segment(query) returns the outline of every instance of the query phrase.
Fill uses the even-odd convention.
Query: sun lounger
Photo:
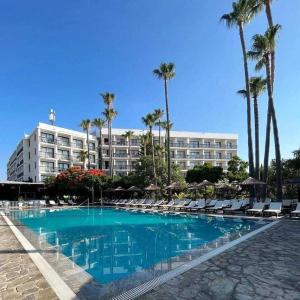
[[[153,203],[152,206],[153,208],[157,207],[157,208],[162,205],[164,204],[164,200],[160,200],[160,201]]]
[[[49,205],[51,206],[55,206],[58,204],[53,200],[49,200]]]
[[[216,199],[211,200],[210,202],[206,201],[206,207],[211,207],[215,206],[215,204],[219,201]]]
[[[291,216],[296,216],[300,215],[300,203],[298,203],[296,209],[295,210],[291,212]]]
[[[281,213],[282,209],[282,202],[271,202],[270,205],[269,209],[264,210],[263,213],[263,214],[268,215],[273,215],[273,214],[277,216],[277,218],[280,213]]]
[[[209,208],[208,206],[207,211],[217,212],[215,211],[221,210],[226,206],[224,202],[226,201],[217,201],[215,205],[216,206],[210,207]]]
[[[231,213],[241,210],[243,205],[243,201],[237,201],[233,202],[233,203],[231,207],[223,208],[223,213]]]
[[[188,206],[185,207],[185,210],[189,210],[194,208],[196,206],[197,202],[194,200],[190,202]]]
[[[68,200],[68,204],[72,206],[77,204],[72,200]]]
[[[59,205],[63,205],[62,206],[69,204],[67,203],[63,200],[59,200]]]
[[[246,214],[262,214],[265,206],[265,203],[259,202],[255,202],[252,209],[250,209],[246,210]]]
[[[172,208],[176,210],[176,209],[180,209],[180,208],[184,207],[185,203],[186,200],[179,200],[181,201],[177,204],[172,206]]]
[[[197,199],[196,204],[193,208],[189,209],[192,211],[195,211],[203,209],[205,209],[206,205],[205,200],[203,199],[199,200],[198,201]]]

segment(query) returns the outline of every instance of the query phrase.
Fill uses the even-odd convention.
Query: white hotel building
[[[87,150],[86,133],[67,129],[42,123],[39,124],[30,135],[25,135],[9,159],[7,166],[7,179],[13,181],[27,181],[40,182],[47,177],[55,175],[64,170],[72,166],[78,166],[83,167],[83,163],[80,158],[80,150]],[[173,162],[179,166],[184,174],[196,165],[201,165],[206,162],[210,162],[215,166],[220,166],[226,171],[228,162],[233,156],[237,154],[237,144],[238,138],[237,134],[223,133],[208,133],[176,131],[171,131],[170,136],[171,158]],[[139,156],[140,146],[140,136],[145,133],[145,130],[133,130],[134,136],[131,141],[131,153],[129,153],[128,140],[122,136],[128,129],[112,129],[113,148],[113,161],[115,174],[122,175],[126,175],[129,171],[130,156],[131,154],[132,171]],[[95,133],[91,133],[89,137],[90,156],[91,168],[97,168],[98,164],[98,153],[97,149],[98,143]],[[104,169],[108,171],[109,165],[108,139],[107,128],[103,128],[103,149]],[[153,131],[154,136],[156,141],[158,141],[158,131]],[[164,131],[161,136],[164,137]]]

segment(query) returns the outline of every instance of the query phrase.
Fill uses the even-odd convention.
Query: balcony
[[[39,137],[41,142],[51,144],[55,144],[55,139],[53,138],[47,137],[49,138],[41,136]]]
[[[44,173],[55,173],[57,172],[57,168],[48,166],[40,166],[40,171]]]
[[[57,155],[57,157],[60,161],[61,160],[67,161],[70,160],[70,155]]]
[[[40,157],[46,159],[53,159],[55,158],[55,154],[53,153],[46,152],[42,151],[40,151]]]
[[[70,144],[72,143],[68,142],[57,140],[57,145],[60,146],[65,147],[69,147],[72,145]]]

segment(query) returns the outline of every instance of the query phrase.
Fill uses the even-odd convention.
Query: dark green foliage
[[[223,169],[220,167],[216,167],[209,163],[205,163],[204,165],[199,166],[195,166],[194,169],[188,171],[186,177],[186,181],[189,183],[196,182],[200,182],[204,180],[207,180],[212,182],[216,182],[222,178],[223,174]]]

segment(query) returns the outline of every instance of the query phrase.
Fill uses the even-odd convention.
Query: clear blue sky
[[[234,93],[243,87],[243,72],[239,39],[236,29],[228,30],[219,20],[220,16],[231,9],[231,0],[77,0],[51,1],[29,0],[25,1],[2,0],[0,4],[0,98],[1,109],[0,134],[0,178],[6,178],[6,161],[24,133],[30,133],[39,121],[47,122],[49,109],[54,108],[57,114],[57,125],[78,130],[81,119],[99,116],[104,107],[97,93],[107,91],[114,92],[117,96],[115,106],[119,113],[113,126],[137,128],[142,127],[140,117],[156,108],[164,107],[162,83],[153,77],[152,70],[163,61],[170,61],[176,64],[177,77],[170,83],[170,98],[171,118],[177,130],[224,132],[235,132],[239,134],[239,156],[247,158],[245,102]],[[300,76],[300,41],[299,37],[300,19],[300,1],[273,0],[274,21],[283,25],[278,43],[275,99],[277,110],[283,157],[289,157],[292,150],[299,148],[300,114],[299,96]],[[261,14],[245,29],[248,43],[252,34],[263,32],[266,27],[265,15]],[[261,101],[261,142],[264,138],[266,96]]]

